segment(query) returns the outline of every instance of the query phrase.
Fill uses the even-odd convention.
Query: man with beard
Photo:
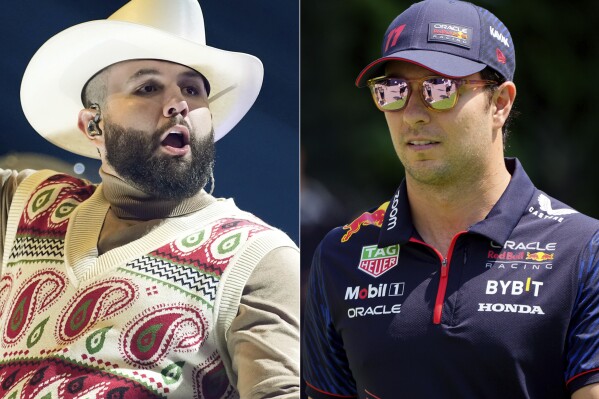
[[[33,57],[23,77],[21,99],[26,117],[40,134],[64,149],[101,159],[102,184],[95,186],[83,180],[49,171],[3,171],[1,228],[4,239],[0,286],[0,346],[4,355],[0,364],[0,397],[221,398],[299,398],[299,256],[297,248],[285,234],[235,206],[232,200],[214,198],[202,188],[212,179],[215,141],[228,132],[252,106],[262,83],[262,63],[252,56],[205,46],[202,11],[196,1],[133,0],[107,19],[74,26],[49,39]]]

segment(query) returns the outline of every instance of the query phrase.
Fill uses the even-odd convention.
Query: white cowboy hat
[[[263,81],[263,66],[259,59],[248,54],[226,51],[206,45],[203,15],[197,0],[132,0],[107,19],[83,23],[69,28],[52,37],[36,52],[25,71],[21,86],[21,104],[26,117],[35,130],[42,136],[59,147],[78,154],[98,159],[97,151],[77,128],[77,115],[83,107],[81,99],[82,89],[90,78],[105,67],[121,61],[135,59],[156,59],[169,61],[185,65],[198,71],[205,76],[210,85],[209,100],[216,140],[220,139],[234,127],[248,111],[258,96]]]

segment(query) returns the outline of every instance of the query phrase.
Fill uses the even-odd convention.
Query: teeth
[[[425,145],[435,143],[432,141],[410,141],[409,143],[413,145]]]

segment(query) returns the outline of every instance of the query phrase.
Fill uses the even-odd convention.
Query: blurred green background
[[[320,239],[324,229],[311,229],[304,226],[304,211],[312,206],[314,195],[304,196],[306,182],[320,182],[337,201],[326,214],[336,213],[326,224],[345,219],[340,223],[347,223],[360,213],[389,199],[403,177],[403,169],[392,147],[384,117],[374,106],[367,90],[354,87],[354,80],[363,67],[380,56],[381,41],[387,27],[393,18],[415,2],[395,0],[302,0],[301,6],[301,143],[303,152],[302,173],[302,239],[303,263],[312,256],[313,242]],[[564,2],[516,0],[474,1],[503,20],[511,33],[515,44],[516,58],[515,82],[518,92],[515,107],[519,114],[513,122],[506,147],[506,156],[518,157],[536,186],[580,211],[599,219],[599,181],[595,162],[599,157],[599,127],[597,122],[599,98],[599,37],[594,30],[598,25],[599,3],[590,1]]]

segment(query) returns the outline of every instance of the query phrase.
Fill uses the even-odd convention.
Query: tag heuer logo
[[[362,248],[362,251],[360,261],[358,268],[368,274],[376,278],[383,274],[398,264],[399,250],[399,244],[382,248],[378,248],[377,245],[366,246]]]

